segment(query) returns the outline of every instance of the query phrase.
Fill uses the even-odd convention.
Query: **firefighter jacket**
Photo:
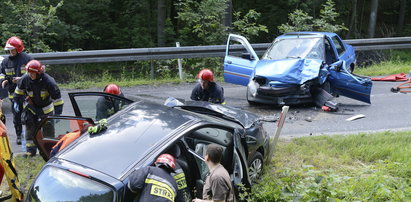
[[[137,201],[144,202],[154,202],[152,201],[161,202],[166,202],[175,201],[177,190],[177,186],[176,182],[169,172],[162,168],[150,166],[148,166],[136,170],[131,174],[129,179],[128,188],[131,192],[136,193],[140,193],[139,200]]]
[[[12,82],[14,76],[15,77],[20,77],[24,75],[26,71],[25,70],[25,66],[29,61],[33,59],[32,57],[27,54],[23,52],[21,52],[15,56],[11,56],[7,57],[1,62],[0,77],[0,85],[4,80],[8,80],[8,86],[9,98],[13,100],[13,95],[16,87],[17,85]]]
[[[198,101],[206,101],[217,104],[224,104],[224,90],[221,86],[214,82],[209,82],[209,84],[208,89],[204,89],[202,88],[200,83],[197,83],[193,90],[190,98],[193,100]]]
[[[122,106],[124,106],[124,102],[123,104],[122,101],[105,97],[100,97],[97,102],[96,105],[96,119],[97,121],[109,117],[118,111],[122,109]],[[118,96],[124,97],[124,94],[122,93]]]
[[[20,103],[20,104],[24,102],[27,95],[30,98],[27,106],[33,115],[37,115],[49,114],[54,111],[58,115],[62,113],[64,101],[62,99],[60,91],[54,79],[46,73],[41,73],[38,79],[34,80],[31,79],[28,74],[25,74],[20,80],[15,90],[14,98],[15,102]]]

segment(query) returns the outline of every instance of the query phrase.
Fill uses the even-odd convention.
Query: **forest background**
[[[411,2],[406,0],[309,0],[305,1],[297,0],[137,0],[65,0],[2,0],[0,6],[0,41],[4,43],[9,37],[16,35],[23,39],[26,49],[30,53],[62,51],[160,47],[174,47],[176,42],[180,42],[181,46],[212,45],[220,45],[224,44],[229,32],[243,35],[252,43],[269,43],[277,36],[287,31],[329,31],[338,33],[343,39],[407,36],[411,35],[411,21],[406,14]],[[147,78],[150,74],[150,63],[146,62],[130,62],[107,64],[81,65],[59,66],[55,76],[61,82],[86,79],[87,75],[106,74],[104,75],[120,74],[126,79]],[[186,77],[192,77],[199,68],[208,67],[216,71],[218,76],[221,72],[221,58],[191,59],[185,61]],[[162,77],[172,77],[176,75],[177,63],[172,61],[156,61],[156,74]],[[71,75],[57,74],[60,72],[76,72]],[[64,68],[70,68],[70,71],[60,71]],[[52,72],[57,67],[49,67]]]

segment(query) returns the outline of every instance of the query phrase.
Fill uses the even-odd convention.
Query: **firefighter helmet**
[[[28,72],[40,74],[44,72],[44,66],[37,60],[31,60],[31,61],[27,63],[26,68],[26,72]]]
[[[105,86],[104,91],[106,93],[114,94],[115,95],[119,95],[121,94],[120,87],[115,84],[107,84],[109,85]]]
[[[16,49],[18,53],[21,53],[24,49],[24,45],[21,39],[16,36],[12,36],[14,37],[9,38],[6,43],[4,50],[11,50]]]
[[[161,166],[165,166],[165,167],[174,171],[176,162],[175,158],[172,155],[168,154],[162,154],[156,159],[155,164],[157,167]]]
[[[200,71],[198,75],[198,78],[204,80],[211,82],[215,81],[214,80],[214,76],[213,72],[209,69],[204,69]]]

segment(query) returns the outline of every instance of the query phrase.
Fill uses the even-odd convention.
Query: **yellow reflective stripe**
[[[13,99],[15,97],[11,94],[9,94],[8,97],[9,99]]]
[[[62,98],[61,98],[54,100],[54,104],[53,102],[54,106],[58,106],[64,104],[64,102]]]
[[[24,95],[24,91],[20,89],[17,87],[16,86],[15,93],[19,95]]]
[[[36,112],[34,111],[29,107],[26,108],[34,115],[36,115]],[[27,106],[27,105],[26,104],[26,106]]]
[[[5,75],[4,74],[0,74],[0,79],[4,79],[5,77]]]
[[[173,196],[176,194],[174,194],[168,190],[164,187],[159,186],[155,185],[152,185],[150,192],[151,195],[153,195],[165,198],[171,201],[174,201],[175,197]]]
[[[42,108],[44,114],[47,114],[53,111],[54,111],[54,107],[53,104],[51,104],[47,106]]]
[[[27,93],[30,97],[34,97],[33,91],[27,91]]]
[[[174,179],[179,179],[185,177],[185,174],[184,173],[180,173],[178,174],[172,177],[174,177]]]
[[[14,71],[12,72],[6,72],[6,76],[7,75],[11,76],[15,74]]]
[[[175,196],[175,192],[173,190],[168,184],[152,179],[147,178],[145,181],[145,183],[150,184],[152,184],[152,188],[150,192],[150,194],[151,194],[167,198],[171,200],[172,201],[174,201]],[[169,198],[170,197],[172,198]]]
[[[47,98],[49,96],[49,92],[45,90],[42,90],[41,93],[41,95],[40,95],[43,100]]]
[[[26,69],[25,66],[23,66],[20,68],[21,74],[22,74],[26,73]]]

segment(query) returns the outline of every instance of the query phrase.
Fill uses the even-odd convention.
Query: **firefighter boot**
[[[34,157],[36,155],[37,151],[37,147],[35,145],[27,144],[26,149],[27,147],[27,153],[29,156]]]
[[[17,145],[21,145],[22,144],[21,142],[22,126],[23,125],[15,125],[16,137],[17,135],[16,141]]]

